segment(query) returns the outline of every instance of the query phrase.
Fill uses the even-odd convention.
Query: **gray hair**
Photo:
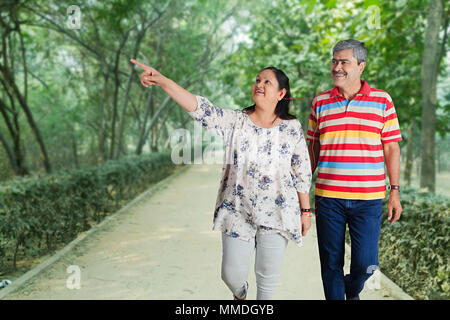
[[[334,46],[333,51],[333,56],[335,52],[336,52],[348,49],[353,49],[353,55],[357,60],[358,64],[362,63],[360,62],[365,62],[367,57],[367,49],[364,43],[357,40],[351,39],[346,39],[348,40],[343,40],[339,42]]]

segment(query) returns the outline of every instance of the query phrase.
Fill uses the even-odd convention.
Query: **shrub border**
[[[92,226],[91,228],[80,235],[50,257],[18,278],[10,285],[0,291],[0,301],[9,294],[19,289],[26,283],[57,262],[65,255],[75,248],[79,244],[106,226],[111,222],[117,219],[122,213],[139,204],[142,200],[147,199],[152,196],[166,184],[186,171],[191,166],[182,165],[172,174],[160,181],[150,188],[142,193],[126,205],[114,213],[109,215],[101,222]]]

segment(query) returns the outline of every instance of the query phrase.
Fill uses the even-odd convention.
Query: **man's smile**
[[[334,72],[333,71],[333,76],[337,78],[341,78],[346,76],[346,73]]]

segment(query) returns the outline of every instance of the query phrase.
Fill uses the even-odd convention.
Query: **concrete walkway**
[[[93,230],[62,252],[57,253],[53,260],[36,267],[32,276],[16,280],[16,285],[24,282],[18,289],[14,284],[0,291],[0,299],[166,299],[172,300],[183,299],[222,299],[229,300],[233,297],[220,278],[221,254],[221,238],[219,232],[211,230],[213,213],[220,177],[221,165],[190,165],[159,184],[156,191],[148,192]],[[324,299],[321,281],[316,233],[314,223],[301,248],[289,243],[283,264],[279,286],[273,299],[297,300],[308,299]],[[376,281],[364,289],[360,299],[411,299],[380,272]],[[75,274],[66,272],[69,265],[80,269],[80,289],[68,289],[67,280]],[[255,299],[256,295],[253,267],[250,273],[248,299]],[[345,269],[347,273],[349,265],[347,257]],[[376,287],[380,284],[380,289],[370,289]]]

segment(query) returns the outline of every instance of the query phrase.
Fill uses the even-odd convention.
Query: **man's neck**
[[[355,83],[345,87],[338,87],[339,92],[348,100],[352,100],[360,91],[362,87],[361,79],[360,81],[359,79],[357,83],[356,81]]]

